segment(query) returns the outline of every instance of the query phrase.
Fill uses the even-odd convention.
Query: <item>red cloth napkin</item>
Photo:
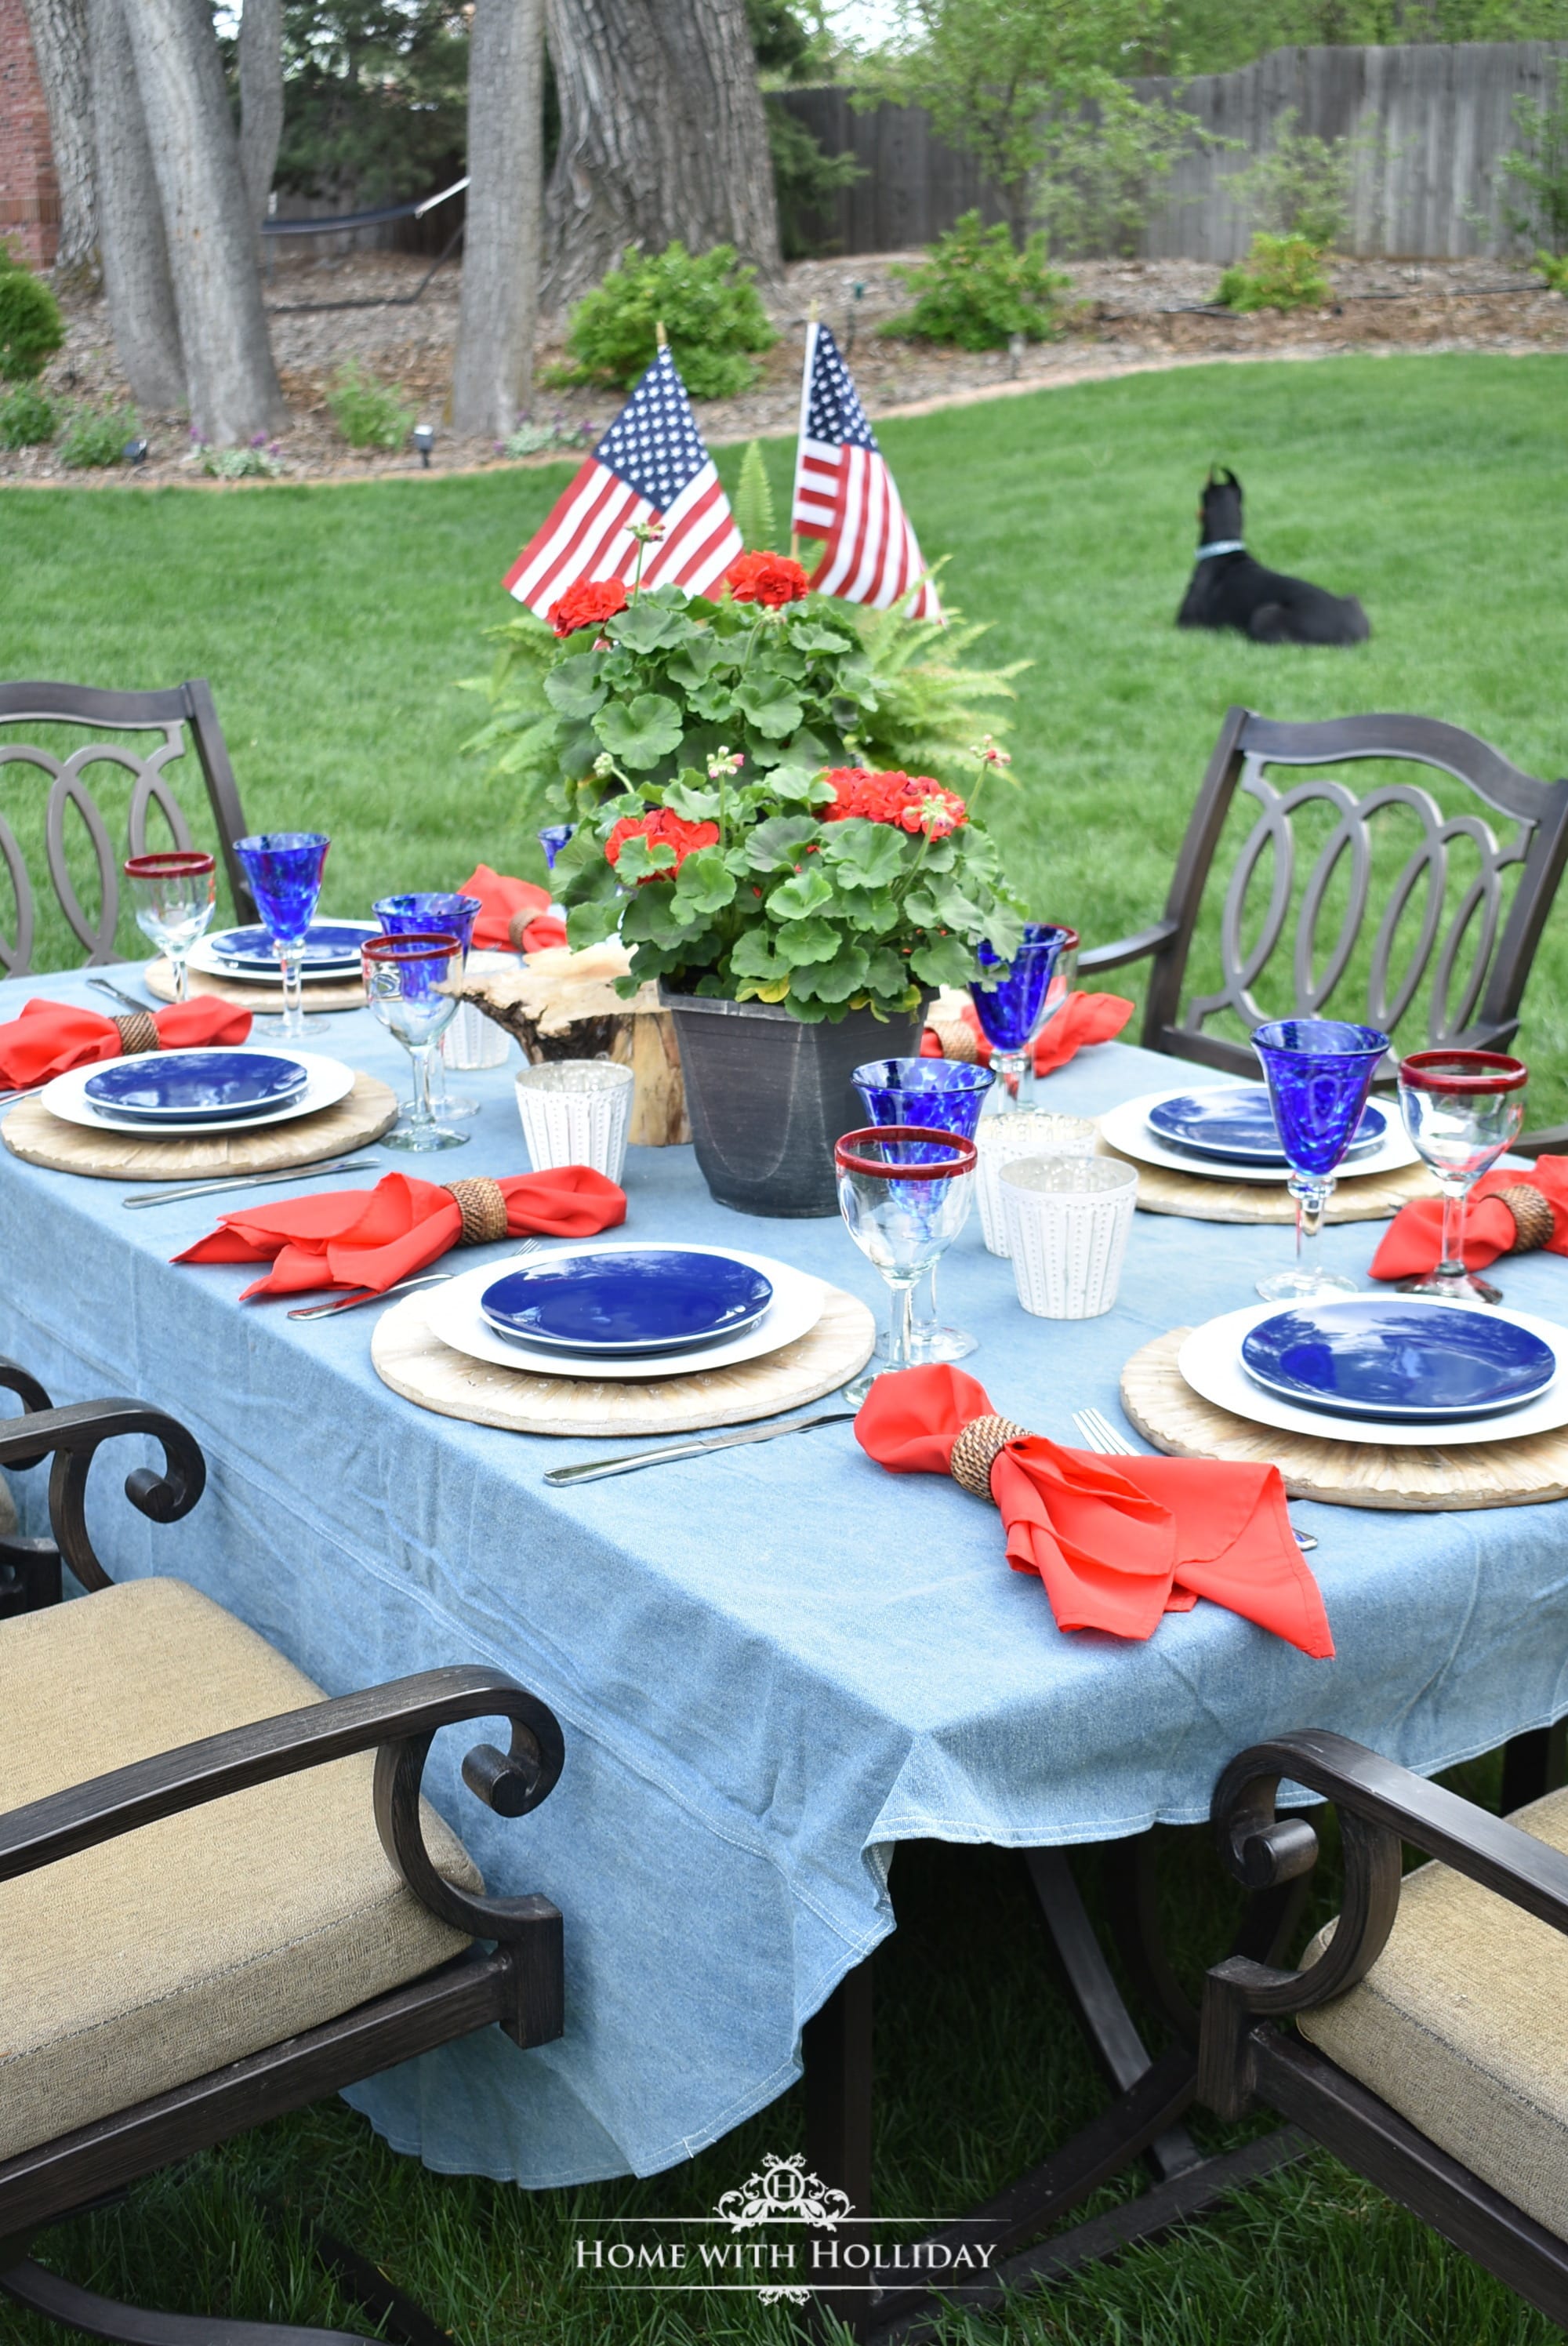
[[[1568,1158],[1542,1155],[1530,1173],[1519,1169],[1496,1168],[1479,1178],[1470,1195],[1463,1238],[1463,1259],[1467,1269],[1481,1271],[1514,1246],[1516,1224],[1497,1193],[1509,1188],[1536,1188],[1553,1209],[1553,1231],[1543,1250],[1568,1255]],[[1435,1269],[1441,1258],[1441,1200],[1422,1198],[1402,1208],[1384,1235],[1370,1267],[1373,1278],[1389,1280],[1421,1276]]]
[[[182,1262],[272,1261],[270,1273],[244,1290],[241,1300],[335,1287],[380,1291],[425,1269],[460,1241],[463,1229],[463,1209],[451,1189],[394,1172],[383,1177],[371,1191],[335,1191],[223,1215],[216,1230],[172,1260]],[[585,1166],[571,1166],[495,1183],[505,1202],[507,1234],[540,1233],[558,1237],[585,1237],[625,1221],[626,1194],[615,1182]]]
[[[1135,1006],[1132,1001],[1108,994],[1090,994],[1074,991],[1039,1035],[1033,1046],[1033,1072],[1042,1076],[1068,1063],[1083,1046],[1113,1039],[1122,1032]],[[989,1065],[993,1047],[982,1030],[973,1004],[965,1004],[961,1015],[975,1039],[975,1060],[982,1066]],[[944,1056],[941,1037],[929,1025],[922,1035],[921,1056]]]
[[[1129,1638],[1147,1639],[1166,1611],[1188,1610],[1196,1597],[1205,1596],[1258,1624],[1316,1658],[1332,1658],[1334,1647],[1319,1590],[1293,1537],[1280,1473],[1274,1465],[1149,1456],[1111,1458],[1064,1448],[1033,1434],[1008,1443],[992,1467],[991,1487],[1005,1525],[1007,1561],[1016,1571],[1039,1573],[1060,1629],[1096,1629]],[[948,1365],[926,1365],[878,1379],[855,1420],[856,1437],[869,1455],[894,1473],[947,1473],[955,1440],[965,1424],[993,1413],[980,1383]]]
[[[527,953],[566,944],[565,924],[558,914],[550,913],[550,893],[539,885],[496,873],[490,866],[480,864],[458,892],[478,898],[484,909],[475,920],[471,944],[478,948]]]
[[[24,1088],[76,1067],[121,1056],[124,1044],[116,1020],[83,1007],[36,998],[26,1003],[19,1017],[0,1026],[0,1077],[7,1087]],[[251,1028],[251,1012],[212,996],[202,995],[151,1012],[162,1049],[244,1044]]]

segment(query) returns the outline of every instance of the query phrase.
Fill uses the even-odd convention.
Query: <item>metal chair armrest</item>
[[[1108,944],[1092,947],[1081,953],[1077,968],[1081,974],[1115,968],[1156,954],[1176,937],[1180,924],[1171,920],[1163,920],[1148,929]]]
[[[159,1524],[178,1521],[194,1508],[205,1487],[206,1460],[193,1436],[176,1419],[135,1399],[117,1397],[51,1409],[45,1394],[43,1407],[28,1404],[23,1415],[0,1422],[0,1466],[26,1470],[53,1456],[49,1490],[50,1524],[61,1556],[83,1586],[95,1591],[113,1585],[91,1545],[86,1523],[86,1493],[94,1454],[103,1443],[127,1434],[148,1434],[161,1443],[165,1462],[162,1475],[147,1467],[135,1468],[125,1479],[126,1496],[139,1512]],[[29,1402],[29,1392],[42,1395],[44,1390],[11,1363],[0,1363],[0,1381]]]
[[[389,1857],[426,1907],[461,1930],[496,1939],[522,1936],[539,1920],[543,1901],[476,1897],[444,1881],[429,1859],[419,1827],[419,1781],[431,1741],[441,1727],[470,1719],[505,1716],[513,1722],[508,1753],[481,1744],[463,1760],[463,1778],[474,1794],[502,1816],[519,1816],[539,1805],[555,1785],[565,1759],[561,1731],[553,1713],[507,1675],[485,1667],[462,1666],[424,1672],[231,1729],[146,1759],[0,1816],[0,1882],[11,1880],[178,1812],[185,1812],[243,1790],[373,1749],[378,1754],[374,1798],[378,1830]]]
[[[1511,1144],[1511,1153],[1532,1157],[1550,1152],[1554,1153],[1568,1151],[1568,1124],[1524,1133]]]

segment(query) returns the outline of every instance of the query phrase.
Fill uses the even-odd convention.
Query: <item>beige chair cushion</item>
[[[1327,2006],[1298,2016],[1302,2035],[1477,2176],[1558,2236],[1568,2239],[1568,1938],[1441,1864],[1431,1863],[1405,1877],[1396,1923],[1385,1950],[1361,1984]],[[1511,1821],[1558,1850],[1568,1851],[1568,1791],[1559,1791],[1514,1813]],[[1322,1951],[1333,1924],[1316,1938],[1305,1962]]]
[[[333,2017],[453,1958],[469,1943],[421,1905],[383,1853],[372,1814],[372,1753],[295,1774],[158,1822],[0,1886],[0,2158],[57,2137]],[[135,1581],[0,1625],[0,1810],[10,1810],[162,1750],[324,1699],[321,1690],[260,1637],[189,1586],[168,1578]],[[475,1891],[483,1881],[456,1838],[427,1809],[425,1839],[443,1874]]]

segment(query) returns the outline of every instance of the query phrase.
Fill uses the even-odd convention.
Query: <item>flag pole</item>
[[[667,337],[664,321],[661,319],[656,321],[656,346],[660,349],[667,347]]]
[[[800,434],[804,434],[806,409],[811,369],[814,332],[819,317],[819,303],[814,298],[809,305],[804,365]],[[790,557],[799,562],[800,547],[800,532],[792,525],[790,536]],[[799,451],[798,440],[797,475],[799,464]]]

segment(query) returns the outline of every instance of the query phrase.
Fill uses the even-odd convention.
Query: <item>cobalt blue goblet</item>
[[[1359,1291],[1353,1279],[1322,1270],[1317,1259],[1322,1220],[1334,1187],[1333,1176],[1359,1127],[1379,1065],[1390,1046],[1390,1037],[1371,1026],[1325,1019],[1288,1019],[1261,1025],[1250,1037],[1264,1069],[1281,1145],[1291,1168],[1288,1185],[1296,1205],[1296,1268],[1258,1282],[1257,1293],[1270,1302],[1308,1300]]]
[[[921,1058],[873,1060],[854,1069],[852,1080],[866,1107],[868,1124],[878,1127],[922,1127],[972,1140],[993,1076],[990,1069],[945,1058]],[[973,1352],[977,1340],[959,1328],[941,1324],[936,1295],[937,1261],[933,1258],[925,1275],[925,1290],[911,1314],[911,1357],[917,1362],[957,1361]],[[942,1144],[932,1144],[932,1160],[947,1154]],[[879,1351],[885,1349],[888,1338],[879,1337]]]
[[[283,831],[247,836],[235,842],[235,852],[244,870],[271,947],[280,963],[284,1006],[281,1019],[260,1021],[252,1028],[253,1036],[302,1045],[309,1040],[302,1007],[302,950],[318,905],[329,838],[320,833]]]
[[[553,875],[557,857],[574,835],[575,826],[567,822],[542,827],[537,833],[545,859],[548,872]]]
[[[385,935],[402,935],[430,932],[448,933],[457,938],[464,963],[471,946],[473,925],[484,907],[479,898],[452,892],[419,892],[385,897],[373,903],[372,909]],[[478,1114],[479,1101],[468,1094],[453,1093],[447,1087],[444,1059],[439,1049],[432,1067],[432,1100],[436,1116],[461,1118]]]
[[[983,1032],[993,1046],[992,1067],[1002,1082],[997,1104],[1003,1111],[1022,1108],[1021,1082],[1030,1066],[1032,1047],[1038,1034],[1066,1000],[1076,967],[1080,938],[1074,931],[1060,925],[1026,923],[1022,942],[1009,961],[1005,961],[983,940],[976,949],[983,968],[996,970],[998,975],[972,983],[970,990]]]

